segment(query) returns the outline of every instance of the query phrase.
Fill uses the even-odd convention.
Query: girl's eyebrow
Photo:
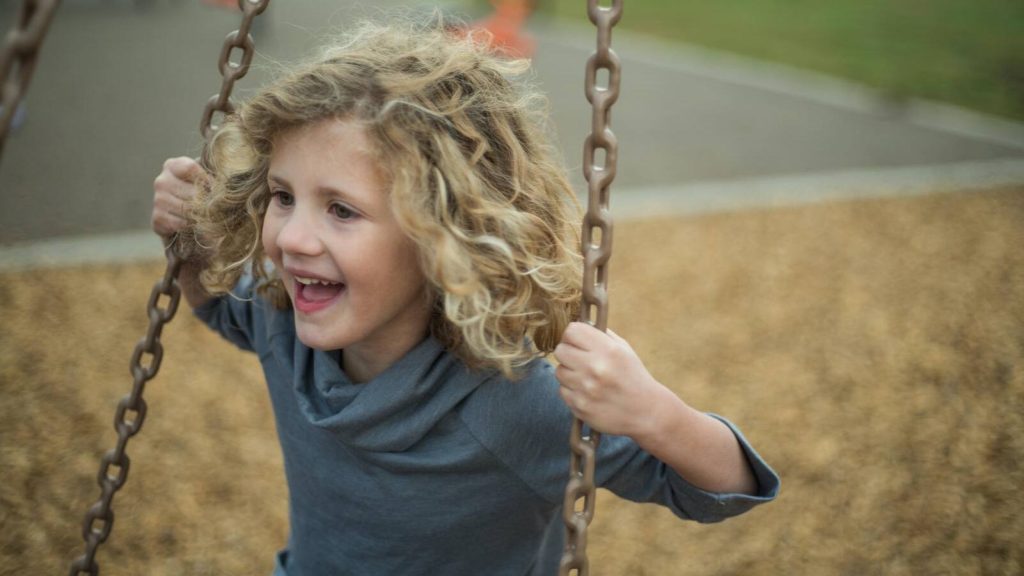
[[[329,186],[317,186],[315,190],[318,196],[331,199],[336,198],[354,206],[359,204],[358,200],[354,198],[343,190]],[[288,180],[279,175],[268,173],[268,181],[285,187],[291,189],[293,188]]]
[[[268,173],[267,179],[269,183],[274,183],[282,185],[290,188],[290,185],[286,179],[277,175]]]

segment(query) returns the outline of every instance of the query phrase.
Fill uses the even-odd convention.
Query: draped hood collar
[[[495,374],[494,370],[472,372],[431,336],[424,340],[382,373],[366,383],[353,383],[339,366],[337,351],[328,352],[313,350],[295,340],[294,364],[291,382],[300,411],[309,423],[320,428],[329,430],[346,443],[360,449],[385,452],[395,452],[405,450],[417,442],[470,393]]]

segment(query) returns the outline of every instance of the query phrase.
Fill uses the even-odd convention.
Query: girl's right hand
[[[154,182],[154,196],[151,223],[152,229],[164,239],[166,244],[173,241],[176,234],[189,226],[188,207],[202,185],[207,181],[208,176],[200,164],[190,157],[178,157],[166,160],[160,173]],[[204,288],[199,278],[201,272],[205,265],[205,260],[189,252],[177,278],[182,291],[191,308],[196,308],[213,298]]]
[[[197,193],[198,187],[207,176],[204,170],[194,159],[187,157],[179,157],[166,160],[160,173],[154,182],[154,196],[151,222],[152,230],[167,240],[188,226],[187,207]]]

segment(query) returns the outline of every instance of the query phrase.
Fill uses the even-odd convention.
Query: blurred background
[[[628,2],[612,41],[623,62],[622,92],[611,117],[621,148],[611,206],[619,219],[612,270],[612,327],[630,340],[654,373],[694,406],[733,418],[784,479],[779,501],[719,526],[680,524],[662,511],[601,494],[591,542],[595,574],[1021,574],[1024,559],[1024,251],[1024,3],[999,0],[875,1],[737,0]],[[110,422],[117,399],[130,388],[126,359],[146,327],[144,308],[152,283],[162,274],[160,242],[147,231],[153,181],[166,157],[200,154],[199,119],[206,100],[221,86],[216,61],[225,35],[239,24],[238,10],[215,0],[63,0],[42,48],[35,74],[0,159],[0,436],[0,575],[60,573],[81,549],[80,518],[98,495],[95,477],[100,455],[115,442]],[[167,362],[150,390],[146,429],[131,446],[132,474],[115,503],[117,526],[99,558],[105,574],[262,574],[287,535],[286,495],[271,415],[256,360],[233,351],[184,313],[166,331]],[[592,115],[583,93],[583,66],[596,41],[582,0],[422,2],[278,0],[257,20],[255,68],[235,87],[238,98],[357,18],[384,18],[395,10],[489,22],[499,36],[528,51],[574,184],[582,194],[581,149]],[[11,28],[21,0],[0,2],[0,32]]]
[[[728,2],[649,1],[630,3],[613,41],[624,62],[623,93],[614,108],[613,125],[622,145],[616,191],[679,189],[680,185],[789,175],[914,166],[1024,157],[1024,116],[1024,8],[1013,2],[948,0],[906,3],[840,1],[823,4],[790,0],[735,0]],[[204,101],[220,87],[216,61],[224,35],[238,26],[236,11],[198,0],[64,0],[44,44],[19,123],[0,163],[0,245],[49,238],[146,229],[151,182],[166,157],[197,153],[202,145],[197,128]],[[582,91],[583,66],[595,43],[583,2],[538,0],[522,34],[532,40],[536,80],[549,95],[553,121],[577,188],[582,191],[581,144],[589,129],[590,111]],[[427,14],[434,6],[422,2],[304,0],[272,5],[259,20],[255,35],[258,52],[253,72],[236,86],[240,96],[266,80],[268,67],[303,56],[355,17],[378,17],[395,8]],[[470,20],[485,18],[493,8],[484,0],[442,3],[441,11]],[[20,0],[0,5],[0,27],[9,29]],[[970,108],[930,107],[915,98]]]

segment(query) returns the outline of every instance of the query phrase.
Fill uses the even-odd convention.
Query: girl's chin
[[[337,338],[333,339],[323,334],[312,333],[297,327],[297,336],[300,342],[307,347],[314,350],[325,352],[336,350],[343,348],[346,343],[340,342]]]

